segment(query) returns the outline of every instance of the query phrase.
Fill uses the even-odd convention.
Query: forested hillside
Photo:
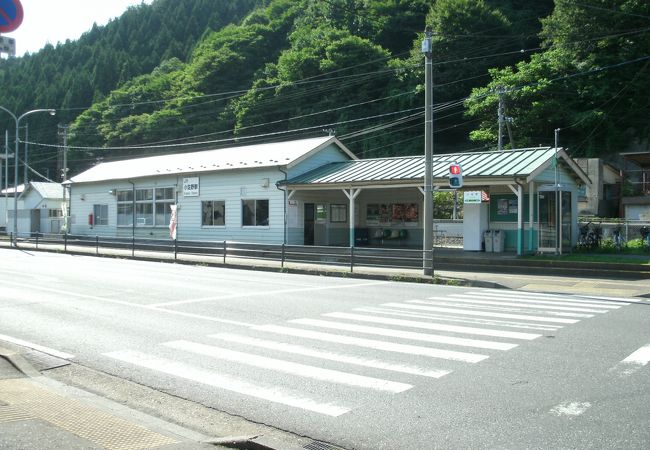
[[[0,64],[0,105],[19,111],[39,107],[56,107],[60,123],[70,123],[73,174],[99,159],[233,145],[233,140],[248,142],[334,133],[360,157],[370,157],[422,153],[424,122],[422,32],[428,23],[434,32],[434,152],[463,151],[496,146],[497,89],[502,87],[516,147],[553,143],[553,129],[562,127],[561,144],[577,155],[609,154],[648,137],[650,112],[647,77],[650,54],[650,4],[644,0],[372,0],[155,0],[152,5],[135,7],[105,27],[92,29],[79,40]],[[30,141],[56,144],[51,119],[40,118],[37,126],[30,125]],[[50,164],[53,149],[35,144],[34,166]]]

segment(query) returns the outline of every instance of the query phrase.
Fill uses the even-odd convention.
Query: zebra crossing
[[[334,417],[344,415],[377,396],[400,395],[414,388],[451,375],[455,371],[515,349],[548,333],[599,316],[628,305],[624,299],[609,299],[486,289],[463,289],[444,295],[357,307],[346,311],[325,312],[318,317],[295,318],[279,324],[254,325],[241,332],[223,332],[205,335],[199,340],[177,340],[154,345],[147,353],[128,349],[103,354],[130,367],[135,366],[167,376],[179,378],[220,391],[227,391],[246,398]],[[196,355],[201,357],[202,365],[196,364]]]

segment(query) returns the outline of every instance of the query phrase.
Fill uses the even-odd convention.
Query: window
[[[164,226],[168,225],[171,218],[171,211],[170,206],[175,202],[175,193],[173,187],[160,188],[138,189],[135,192],[135,214],[136,226],[143,226],[147,227],[156,226]],[[134,213],[133,190],[117,191],[117,222],[118,226],[132,226]]]
[[[242,226],[269,226],[269,200],[242,200]]]
[[[98,204],[93,205],[93,209],[94,225],[96,226],[108,226],[108,205]]]
[[[225,201],[202,201],[202,226],[225,226]]]
[[[58,218],[63,217],[63,210],[61,209],[48,209],[48,217],[51,218]]]
[[[155,226],[167,226],[171,219],[171,210],[170,205],[174,204],[175,198],[174,188],[168,187],[170,188],[155,188]]]
[[[320,222],[322,222],[326,221],[327,217],[327,210],[326,205],[322,204],[317,204],[316,207],[316,220]]]
[[[330,204],[331,216],[331,222],[347,222],[347,205],[343,204]]]

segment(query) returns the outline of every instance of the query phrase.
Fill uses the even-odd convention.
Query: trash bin
[[[502,252],[504,251],[505,243],[505,233],[501,230],[493,230],[493,235],[492,239],[493,249],[494,252]]]
[[[486,230],[484,233],[485,252],[493,252],[493,234],[492,230]]]

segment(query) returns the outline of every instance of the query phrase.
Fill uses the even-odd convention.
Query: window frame
[[[270,228],[270,201],[267,197],[267,199],[241,199],[241,220],[242,228]],[[252,224],[245,224],[245,208],[247,202],[253,202],[254,206],[252,209]],[[263,204],[266,203],[266,220],[261,221],[266,223],[260,224],[257,216],[259,211],[262,207],[262,205],[257,206],[259,201]]]
[[[108,204],[93,204],[93,226],[109,226],[109,209]],[[98,214],[98,207],[100,210],[100,212],[104,212],[107,214]]]
[[[158,187],[147,187],[132,189],[122,189],[116,191],[117,211],[117,228],[129,227],[148,228],[160,228],[168,226],[171,215],[171,209],[166,208],[170,205],[173,205],[176,201],[175,186],[162,186]],[[162,213],[157,212],[162,204]]]
[[[226,216],[225,218],[226,210],[226,200],[201,200],[201,228],[225,228],[226,224]],[[215,224],[214,221],[215,208],[215,204],[221,204],[222,224]],[[206,218],[204,210],[205,206],[204,205],[209,203],[211,206],[211,212],[210,217],[212,223],[205,223],[205,218]]]
[[[330,223],[348,223],[348,205],[344,204],[330,204]],[[343,214],[342,221],[340,216],[342,210]]]

